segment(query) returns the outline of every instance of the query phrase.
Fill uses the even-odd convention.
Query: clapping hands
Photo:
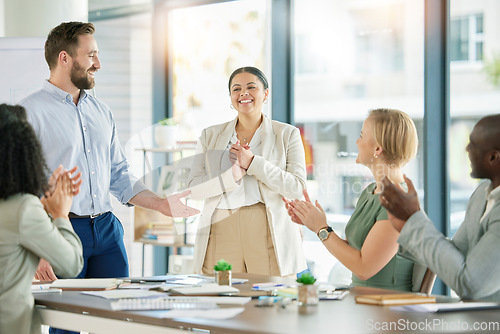
[[[229,151],[229,158],[231,162],[232,166],[232,170],[235,181],[239,181],[246,173],[253,159],[254,155],[250,149],[250,145],[246,144],[242,146],[238,140],[235,144],[232,145]]]
[[[58,165],[60,166],[54,171],[49,180],[48,184],[48,188],[44,195],[49,198],[55,190],[57,181],[64,173],[68,173],[71,175],[70,179],[72,183],[72,188],[73,196],[76,196],[79,192],[82,181],[80,178],[81,176],[81,172],[76,173],[78,174],[73,175],[77,170],[76,166],[72,168],[72,169],[68,171],[64,170],[62,165]]]
[[[80,178],[81,174],[80,172],[73,176],[77,169],[77,166],[66,172],[61,164],[53,173],[49,180],[49,187],[45,194],[41,200],[47,213],[51,215],[54,218],[62,217],[63,218],[67,218],[72,202],[73,196],[78,195],[82,181]]]
[[[304,190],[303,193],[306,201],[295,200],[291,201],[283,197],[287,211],[293,222],[299,224],[304,225],[308,228],[315,233],[317,233],[319,229],[327,225],[326,215],[324,211],[318,201],[313,204],[308,194],[307,190]]]

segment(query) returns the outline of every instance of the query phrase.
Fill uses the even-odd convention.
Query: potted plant
[[[232,275],[231,271],[232,265],[223,259],[220,259],[214,267],[215,275],[215,282],[220,285],[227,285],[231,286],[231,281]]]
[[[179,133],[178,126],[177,122],[172,118],[166,118],[159,121],[155,127],[155,140],[158,147],[165,148],[174,148],[179,137]]]
[[[298,301],[300,305],[317,305],[319,300],[318,295],[318,288],[316,284],[315,285],[316,279],[311,273],[307,272],[299,277],[296,281],[301,284],[298,287]]]

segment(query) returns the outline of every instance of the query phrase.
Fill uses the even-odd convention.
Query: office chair
[[[429,268],[427,268],[423,277],[419,292],[427,294],[431,294],[433,286],[435,282],[436,278],[436,274],[432,272]]]
[[[435,274],[428,268],[420,264],[415,263],[413,268],[412,289],[413,292],[418,292],[427,294],[431,293],[436,278],[436,274]]]

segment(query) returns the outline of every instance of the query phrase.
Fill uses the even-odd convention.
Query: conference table
[[[350,293],[341,300],[321,300],[317,306],[299,306],[295,303],[284,306],[256,307],[257,299],[253,299],[244,306],[245,310],[234,318],[222,320],[195,318],[163,318],[168,310],[132,311],[113,311],[110,306],[110,301],[103,298],[81,294],[77,291],[65,291],[58,293],[35,295],[35,303],[44,324],[59,328],[94,333],[118,334],[137,333],[185,333],[189,331],[205,333],[306,333],[310,334],[323,333],[416,333],[500,333],[500,310],[483,310],[440,313],[396,312],[385,306],[355,304],[355,296],[367,294],[393,294],[399,291],[362,287],[350,288]],[[251,293],[252,283],[273,282],[293,285],[294,280],[285,278],[243,274],[233,274],[237,278],[247,278],[248,282],[236,285],[243,294]],[[438,296],[438,300],[449,300],[448,296]]]

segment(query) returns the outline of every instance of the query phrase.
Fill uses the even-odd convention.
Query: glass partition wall
[[[377,108],[396,108],[408,113],[416,123],[421,141],[423,137],[422,122],[424,112],[423,95],[424,1],[363,1],[295,0],[295,123],[302,131],[308,167],[308,190],[313,199],[318,199],[327,213],[328,221],[341,235],[361,192],[373,179],[369,169],[355,163],[357,152],[356,141],[369,110]],[[326,249],[313,233],[304,228],[304,247],[311,270],[322,280],[339,281],[350,281],[350,274]],[[405,167],[405,171],[417,187],[419,194],[423,196],[422,144],[416,158]]]
[[[475,123],[481,118],[489,114],[500,113],[500,25],[499,21],[500,9],[500,1],[484,1],[450,0],[450,118],[451,122],[449,135],[450,151],[449,165],[450,191],[450,237],[454,234],[463,220],[467,203],[471,194],[480,181],[470,177],[471,167],[465,148],[469,140],[469,135]]]

